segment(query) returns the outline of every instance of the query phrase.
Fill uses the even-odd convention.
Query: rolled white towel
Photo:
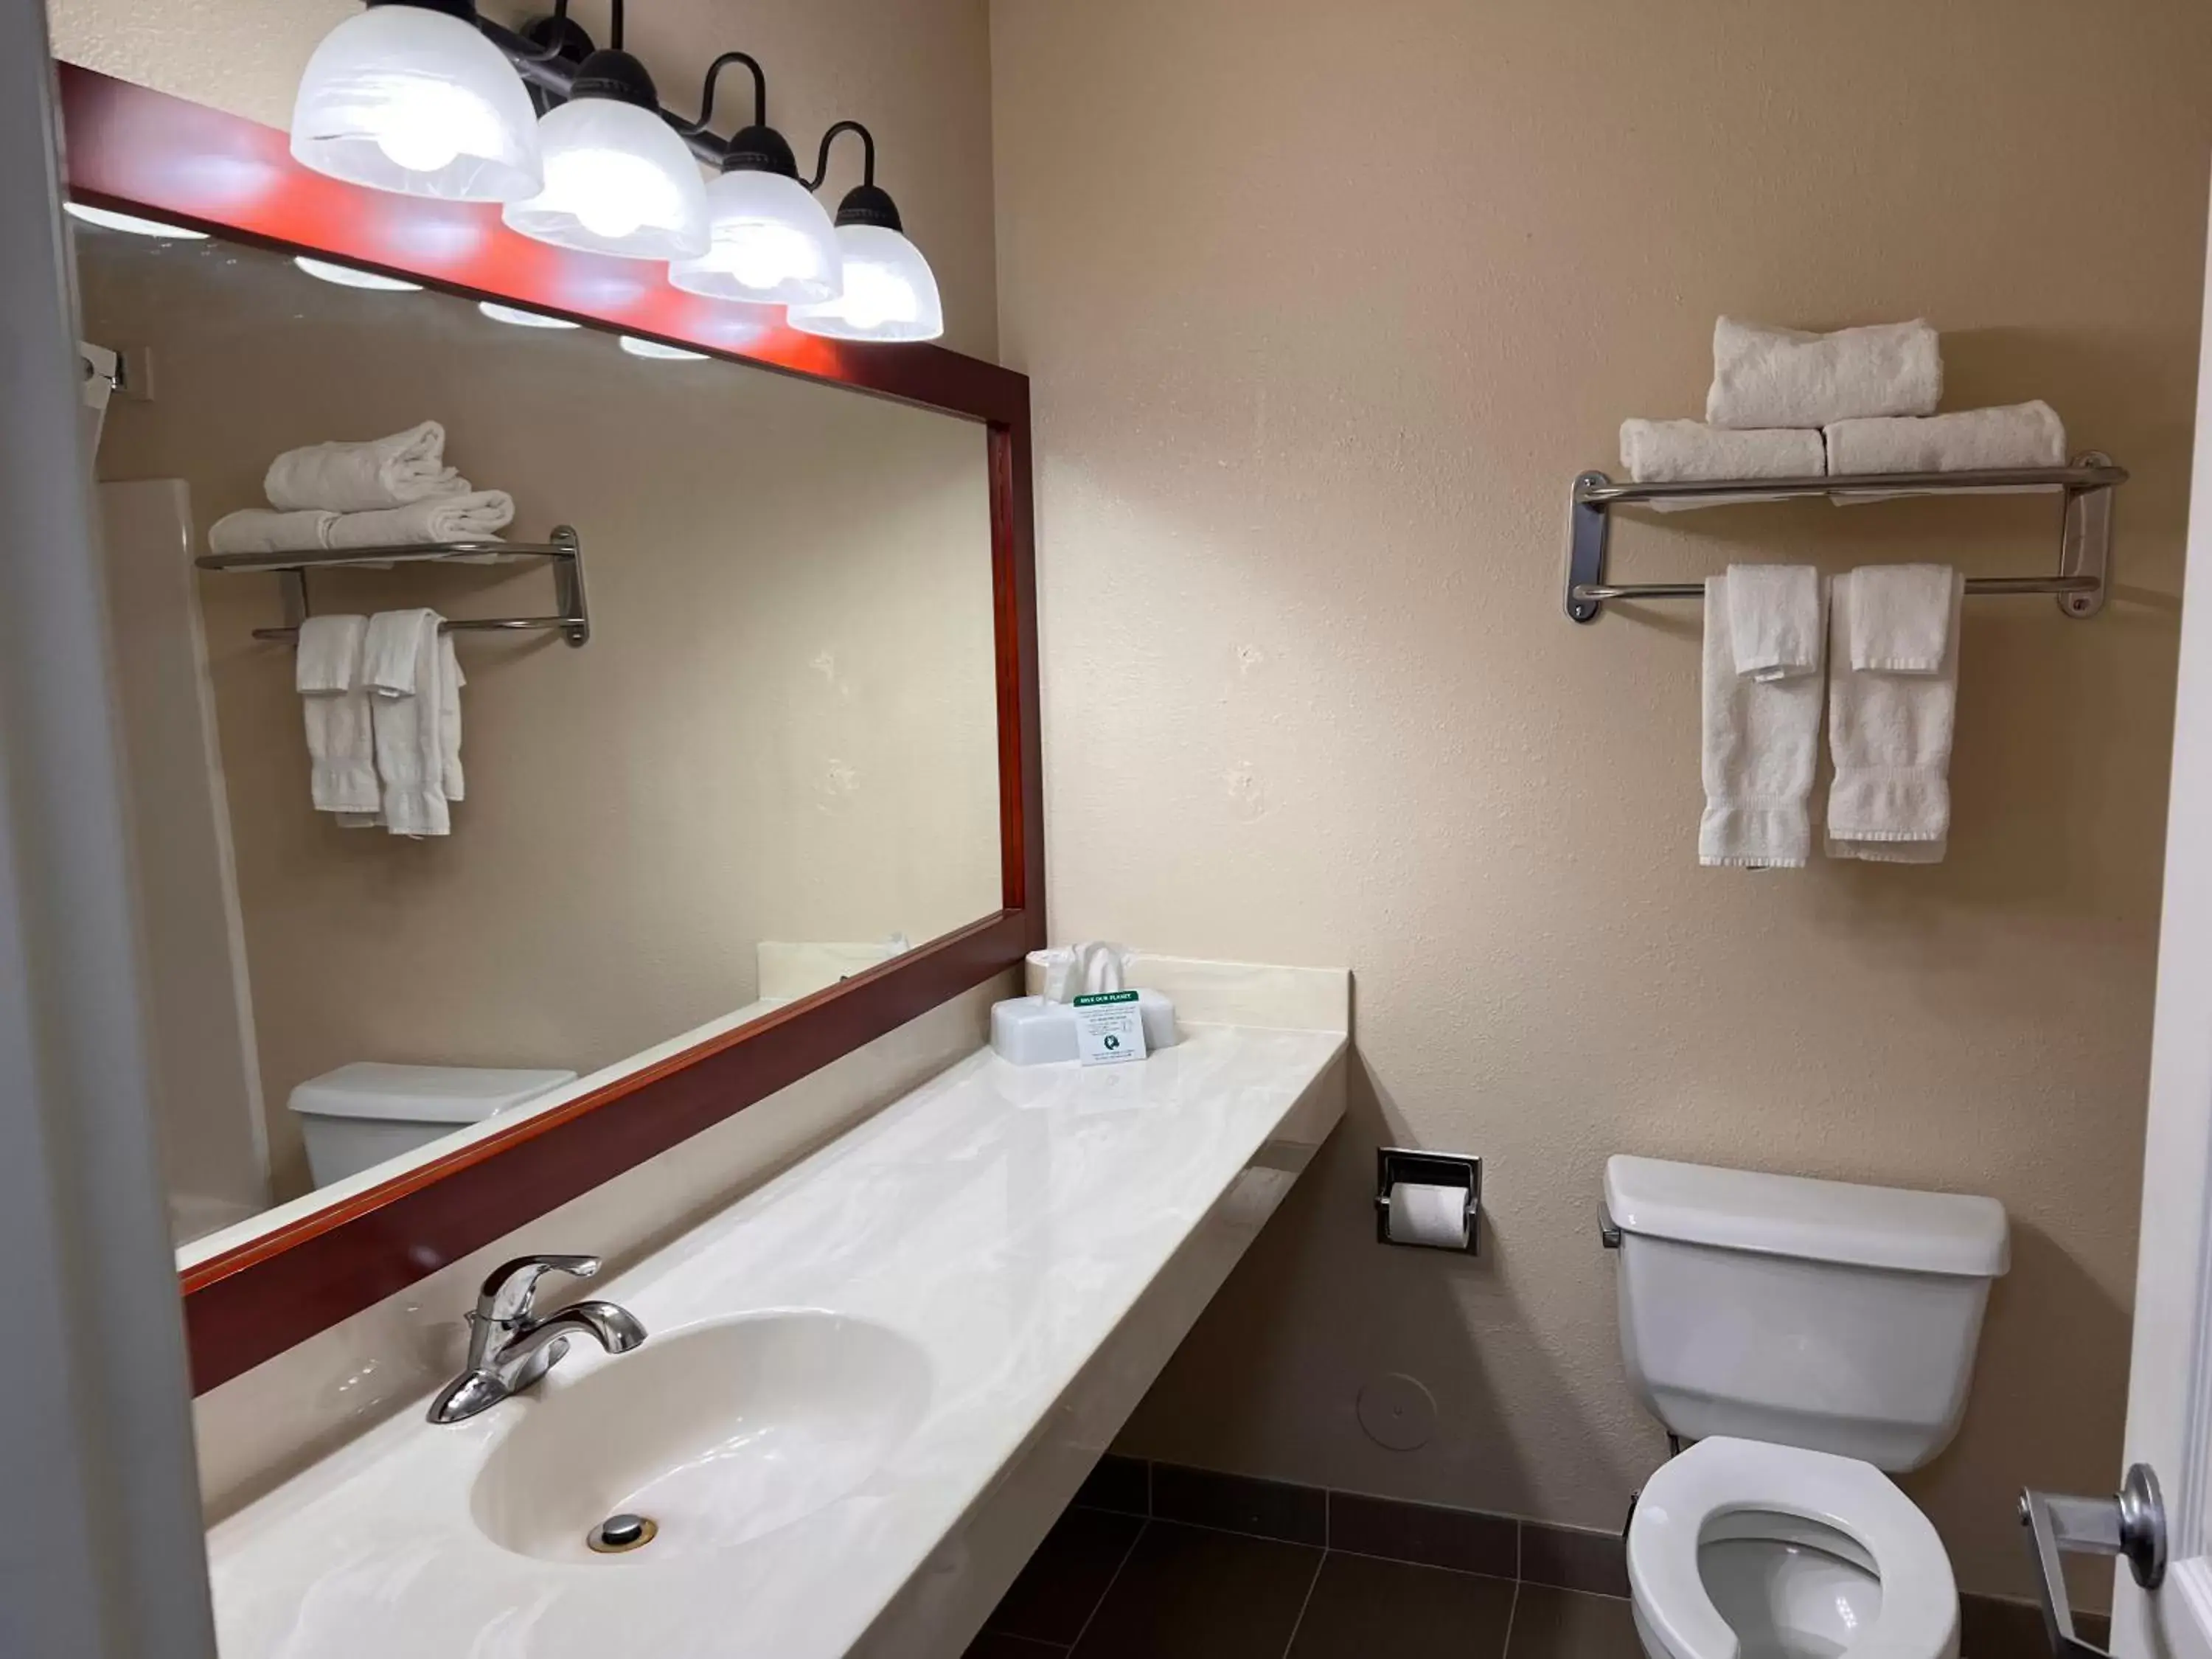
[[[325,510],[273,511],[258,507],[236,511],[217,520],[209,530],[208,543],[211,554],[229,555],[317,550],[331,546],[330,528],[340,515]]]
[[[1735,428],[1817,428],[1857,417],[1931,415],[1940,403],[1944,379],[1937,331],[1924,320],[1851,328],[1824,334],[1767,326],[1723,317],[1717,321],[1714,339],[1714,377],[1708,394],[1707,419],[1715,425]]]
[[[271,506],[281,510],[320,508],[340,512],[360,512],[400,507],[430,497],[468,494],[471,485],[444,462],[445,429],[438,422],[428,421],[403,432],[366,442],[327,442],[285,452],[270,463],[264,478],[264,492]]]
[[[1973,410],[1918,418],[1875,418],[1838,421],[1825,429],[1832,476],[1901,472],[1927,472],[2064,466],[2068,456],[2064,423],[2048,404],[2037,400],[2019,404]]]
[[[1643,483],[1759,477],[1818,477],[1825,472],[1825,450],[1817,432],[1791,429],[1734,430],[1691,420],[1626,420],[1620,429],[1621,460],[1632,480]]]
[[[337,514],[328,529],[328,545],[335,550],[413,546],[449,542],[496,538],[495,532],[513,522],[515,504],[507,492],[490,490],[417,501],[409,506],[376,511]]]

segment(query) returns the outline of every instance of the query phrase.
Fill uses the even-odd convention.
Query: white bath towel
[[[1762,682],[1815,674],[1820,665],[1826,631],[1822,585],[1813,567],[1772,564],[1731,564],[1727,572],[1725,587],[1730,641],[1735,672]]]
[[[497,538],[495,533],[512,522],[515,512],[513,498],[504,491],[489,490],[427,500],[400,507],[337,514],[328,528],[328,545],[335,549],[417,546],[447,542]]]
[[[1850,419],[1831,423],[1825,432],[1831,475],[1877,474],[1905,471],[1927,472],[2063,466],[2067,461],[2067,439],[2063,422],[2049,404],[2038,400],[2019,404],[1973,410],[1918,418]]]
[[[307,618],[299,631],[295,685],[301,695],[311,768],[311,795],[315,810],[342,814],[374,813],[380,807],[369,696],[361,671],[368,619],[361,616],[337,615]]]
[[[411,836],[446,836],[451,828],[445,781],[446,740],[442,726],[448,700],[443,681],[449,651],[440,633],[441,617],[430,610],[381,612],[370,618],[364,649],[364,680],[369,687],[383,819],[392,834]]]
[[[445,429],[438,422],[428,421],[404,432],[363,442],[326,442],[285,452],[272,461],[264,476],[264,493],[271,507],[283,510],[323,508],[340,512],[364,512],[403,506],[430,497],[467,493],[471,485],[444,462]]]
[[[1934,601],[1945,641],[1940,663],[1934,672],[1904,672],[1854,666],[1855,641],[1861,611],[1900,617],[1906,566],[1857,569],[1835,579],[1831,603],[1830,737],[1835,770],[1827,812],[1826,849],[1830,857],[1892,862],[1933,863],[1945,857],[1951,811],[1948,775],[1954,727],[1963,579],[1954,570]]]
[[[1698,841],[1701,865],[1760,868],[1803,866],[1810,854],[1810,830],[1808,803],[1814,780],[1821,706],[1821,684],[1817,658],[1810,672],[1766,681],[1738,672],[1731,626],[1728,575],[1706,583],[1703,671],[1702,775],[1707,799]]]
[[[1707,401],[1707,421],[1730,428],[1821,428],[1836,422],[1865,416],[1928,415],[1940,405],[1943,376],[1938,332],[1923,320],[1859,327],[1823,334],[1762,325],[1723,317],[1717,321],[1714,339],[1714,374]]]
[[[329,530],[339,515],[326,510],[276,511],[252,507],[232,513],[216,521],[208,532],[209,551],[218,556],[314,550],[329,547]]]
[[[1818,432],[1794,429],[1736,430],[1694,421],[1630,419],[1621,423],[1620,459],[1632,481],[1650,483],[1763,477],[1818,477],[1825,471],[1825,451]]]

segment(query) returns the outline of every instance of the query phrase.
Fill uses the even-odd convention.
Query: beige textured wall
[[[2014,1218],[2014,1269],[1995,1295],[1966,1426],[1946,1456],[1905,1484],[1939,1523],[1966,1588],[2026,1589],[2012,1491],[2110,1489],[2119,1444],[2212,108],[2212,12],[2190,0],[2081,7],[2046,0],[1869,0],[1844,15],[1802,3],[1251,0],[999,1],[993,12],[1002,346],[1037,397],[1051,903],[1059,934],[1357,970],[1358,1060],[1351,1117],[1138,1414],[1127,1446],[1200,1464],[1612,1527],[1665,1446],[1626,1390],[1594,1215],[1604,1157],[1622,1151],[1996,1195]],[[1966,624],[1951,860],[1935,871],[1832,865],[1757,878],[1698,869],[1698,612],[1678,604],[1572,627],[1559,613],[1565,492],[1580,468],[1612,467],[1622,416],[1698,413],[1721,311],[1817,327],[1926,313],[1947,330],[1953,406],[2040,396],[2136,472],[2119,507],[2120,602],[2085,626],[2039,600],[1975,602]],[[1623,573],[1705,573],[1735,558],[1951,559],[1981,572],[2043,568],[2055,555],[2047,501],[1748,509],[1616,538]],[[1387,1139],[1484,1154],[1489,1233],[1480,1261],[1377,1247],[1371,1236],[1372,1146]],[[1421,1377],[1442,1407],[1430,1446],[1394,1454],[1363,1437],[1352,1407],[1363,1380],[1396,1370]]]
[[[881,145],[878,180],[898,200],[908,230],[932,262],[945,299],[949,346],[988,358],[995,349],[988,0],[641,0],[629,7],[630,45],[655,76],[664,103],[682,112],[694,112],[708,62],[725,49],[750,51],[769,70],[771,121],[789,137],[809,173],[820,134],[837,118],[860,118]],[[356,0],[46,0],[56,56],[280,127],[287,126],[301,70],[323,35],[360,9]],[[717,129],[726,133],[749,110],[749,82],[741,70],[724,76]],[[842,142],[823,196],[830,204],[859,179],[857,148]],[[550,10],[540,0],[484,0],[483,13],[514,24]],[[573,14],[603,42],[606,38],[607,0],[576,0]]]
[[[515,329],[442,295],[369,295],[310,280],[278,257],[210,242],[175,247],[94,232],[78,240],[92,337],[152,349],[155,401],[112,404],[100,460],[103,477],[184,477],[201,526],[258,499],[267,458],[293,443],[394,431],[433,414],[448,425],[448,459],[518,500],[517,539],[572,522],[582,533],[594,637],[578,651],[549,635],[463,636],[465,799],[450,840],[417,842],[342,828],[312,810],[290,651],[250,638],[280,617],[274,577],[204,574],[200,583],[230,805],[277,1197],[305,1189],[303,1149],[286,1096],[301,1079],[354,1059],[598,1069],[753,1000],[756,940],[927,939],[994,911],[1000,902],[987,451],[980,426],[760,370],[630,359],[605,334]],[[314,577],[318,610],[431,603],[455,616],[542,613],[551,596],[542,566]]]

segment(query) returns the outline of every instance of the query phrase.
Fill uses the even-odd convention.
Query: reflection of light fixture
[[[478,309],[484,317],[498,322],[518,326],[550,330],[574,330],[580,325],[572,320],[493,301],[479,301]]]
[[[305,256],[296,256],[293,263],[302,272],[327,283],[366,290],[389,292],[420,292],[421,285],[368,270]]]
[[[842,291],[836,298],[817,304],[792,307],[787,317],[793,327],[805,332],[837,339],[887,342],[916,342],[938,338],[943,332],[942,304],[934,276],[921,252],[906,236],[893,198],[874,185],[874,148],[872,135],[857,122],[839,122],[824,133],[815,186],[826,176],[830,143],[842,131],[858,132],[865,146],[864,182],[844,197],[836,216],[836,234],[842,258]]]
[[[620,347],[625,353],[641,358],[665,361],[707,361],[709,355],[638,337],[625,334],[620,337]]]
[[[68,200],[63,204],[65,212],[77,220],[98,228],[149,237],[187,240],[207,240],[207,233],[169,224],[162,222]]]
[[[623,6],[616,0],[614,46],[592,52],[576,70],[567,100],[547,113],[538,125],[545,188],[533,198],[508,204],[502,215],[509,227],[540,240],[567,247],[629,258],[672,260],[703,253],[708,246],[704,185],[690,149],[661,113],[653,79],[639,59],[622,49]]]
[[[542,185],[534,109],[507,55],[479,30],[474,0],[368,0],[368,9],[340,23],[317,46],[301,81],[291,123],[290,151],[305,166],[341,179],[399,193],[459,201],[511,202],[536,194]]]
[[[755,120],[729,140],[720,176],[706,188],[710,245],[702,255],[671,264],[670,281],[680,289],[709,297],[775,304],[819,302],[834,298],[842,289],[841,256],[830,216],[798,177],[797,163],[787,140],[767,123],[764,73],[757,61],[744,52],[728,52],[710,65],[696,131],[703,131],[711,119],[715,80],[725,65],[741,62],[751,71],[755,85]]]

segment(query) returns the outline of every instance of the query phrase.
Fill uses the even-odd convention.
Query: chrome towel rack
[[[2061,493],[2063,501],[2058,569],[2052,575],[1969,578],[1965,586],[1968,596],[2054,594],[2064,616],[2085,620],[2102,611],[2110,589],[2112,492],[2130,476],[2101,452],[2087,452],[2064,467],[1636,483],[1616,483],[1601,471],[1584,472],[1575,480],[1571,495],[1565,610],[1570,619],[1585,624],[1596,619],[1607,601],[1703,598],[1705,582],[1609,583],[1605,579],[1613,507],[1680,501],[1700,507],[1822,496],[1845,501],[1996,493]]]
[[[277,574],[282,579],[286,625],[252,630],[254,639],[275,641],[296,641],[300,625],[312,613],[306,580],[307,570],[445,562],[502,563],[526,558],[550,561],[559,615],[540,617],[446,620],[441,631],[559,631],[570,647],[581,647],[590,640],[591,627],[584,582],[580,539],[574,526],[556,526],[545,544],[527,544],[488,539],[380,548],[297,550],[203,556],[195,560],[198,568],[218,572]]]

